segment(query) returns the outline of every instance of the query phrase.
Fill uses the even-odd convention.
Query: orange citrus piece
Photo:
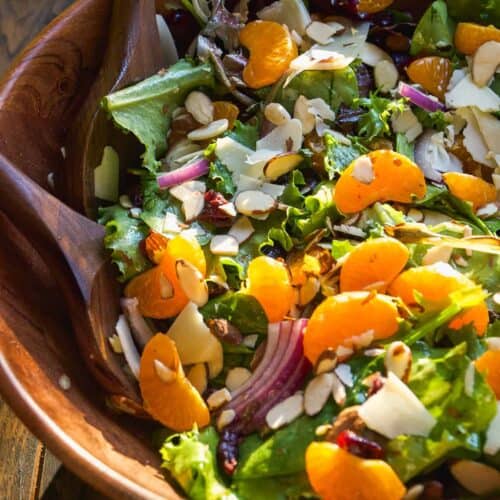
[[[484,374],[488,383],[494,392],[497,399],[500,399],[500,351],[487,351],[475,361],[475,366],[479,372]]]
[[[487,182],[480,178],[473,175],[456,172],[448,172],[443,174],[443,179],[449,190],[453,195],[462,200],[472,203],[474,210],[476,210],[485,205],[496,201],[496,189],[494,185]]]
[[[363,290],[376,290],[379,292],[384,293],[389,285],[405,267],[409,257],[409,251],[407,247],[396,239],[388,238],[379,238],[366,241],[355,247],[347,256],[340,273],[340,292]]]
[[[426,90],[443,101],[453,70],[452,64],[449,59],[435,56],[430,56],[417,59],[410,64],[406,70],[409,77],[412,82],[419,84]]]
[[[456,49],[460,52],[466,55],[472,55],[480,46],[489,41],[495,41],[500,42],[500,29],[499,29],[492,25],[488,26],[484,26],[477,24],[464,22],[457,25],[454,38]]]
[[[176,272],[176,261],[181,258],[193,264],[204,276],[206,272],[205,256],[202,249],[195,238],[187,238],[183,236],[177,236],[169,241],[164,255],[158,265],[132,279],[126,287],[125,292],[125,297],[137,297],[139,304],[139,310],[143,316],[160,319],[176,316],[187,304],[188,300],[179,283]]]
[[[379,12],[390,6],[395,0],[359,0],[356,7],[358,12],[362,13],[371,14]]]
[[[209,411],[204,401],[198,392],[185,376],[179,358],[175,344],[167,335],[159,333],[154,336],[146,345],[142,354],[140,366],[139,383],[145,408],[153,418],[172,430],[179,431],[191,430],[195,424],[199,427],[203,427],[209,424],[210,418]]]
[[[414,197],[421,198],[426,194],[426,187],[424,175],[417,165],[405,156],[390,150],[377,150],[362,156],[354,161],[342,174],[335,187],[334,196],[335,202],[339,210],[346,214],[358,212],[378,201],[395,201],[403,203],[410,203]]]
[[[306,450],[306,469],[309,480],[315,492],[324,500],[401,500],[404,496],[406,491],[405,487],[394,471],[386,461],[375,459],[364,459],[356,456],[330,442],[312,442]]]
[[[349,341],[353,338],[372,330],[374,339],[382,339],[392,336],[397,332],[399,325],[399,316],[397,308],[391,298],[383,295],[366,292],[345,292],[325,299],[314,311],[308,323],[304,337],[304,348],[305,356],[314,364],[322,353],[328,348],[336,349],[340,346],[349,346]]]
[[[239,34],[241,44],[249,50],[250,57],[243,71],[243,79],[248,86],[255,89],[276,83],[288,68],[291,61],[297,57],[298,53],[297,47],[285,25],[270,21],[256,20],[246,24]]]
[[[474,286],[473,282],[447,264],[439,263],[426,266],[415,267],[404,272],[397,277],[389,288],[389,293],[394,296],[398,296],[408,305],[417,305],[416,292],[421,296],[431,308],[436,310],[444,308],[449,304],[449,295],[454,292],[463,288]],[[488,325],[489,319],[487,305],[483,302],[464,311],[455,317],[449,324],[450,328],[458,329],[472,322],[479,336],[483,335]]]
[[[234,104],[228,101],[213,101],[214,115],[214,121],[222,119],[227,119],[229,123],[228,128],[232,129],[237,118],[239,114],[239,108]]]
[[[247,283],[247,292],[258,300],[267,315],[269,322],[277,322],[283,320],[291,308],[294,302],[294,293],[288,269],[282,262],[266,256],[261,256],[252,260],[248,266]]]

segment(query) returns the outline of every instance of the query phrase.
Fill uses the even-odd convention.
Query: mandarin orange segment
[[[206,269],[206,264],[203,250],[195,239],[182,236],[176,236],[168,242],[165,254],[158,265],[132,279],[126,287],[125,292],[125,297],[137,297],[139,304],[139,310],[143,316],[160,319],[176,316],[187,304],[188,300],[179,283],[176,271],[176,261],[181,258],[193,264],[205,277]]]
[[[294,302],[294,291],[291,284],[289,272],[286,266],[281,262],[266,256],[261,256],[252,260],[248,266],[247,293],[255,297],[260,303],[267,315],[269,322],[277,322],[283,320],[291,308]]]
[[[500,351],[487,351],[475,361],[475,366],[478,371],[484,374],[488,383],[494,392],[497,399],[500,399]]]
[[[364,459],[356,456],[330,442],[312,442],[306,450],[306,471],[310,482],[315,492],[324,500],[400,500],[404,497],[406,490],[403,484],[389,464],[382,460],[372,459]]]
[[[297,47],[286,26],[272,21],[266,21],[257,20],[248,23],[239,33],[240,43],[250,51],[250,57],[243,71],[243,79],[248,86],[255,89],[276,83],[289,67],[291,61],[297,57],[298,53]]]
[[[398,296],[408,305],[417,305],[417,295],[420,294],[430,309],[437,310],[446,307],[450,300],[450,294],[461,289],[474,286],[473,282],[447,264],[439,263],[433,265],[416,267],[405,271],[396,278],[389,288],[389,293],[394,296]],[[473,323],[478,335],[483,335],[488,325],[489,320],[487,307],[485,303],[481,303],[464,311],[455,317],[449,324],[450,328],[458,329],[467,324]]]
[[[338,209],[345,214],[359,212],[376,202],[395,201],[403,203],[410,203],[415,198],[422,198],[426,192],[426,187],[424,175],[417,165],[405,156],[390,150],[377,150],[362,156],[354,161],[343,173],[335,186],[334,197]]]
[[[473,175],[456,172],[448,172],[443,174],[443,179],[449,190],[453,195],[462,200],[470,202],[475,210],[485,205],[496,201],[496,189],[494,185],[487,182],[480,178]]]
[[[239,108],[234,104],[228,101],[213,101],[214,115],[214,121],[222,119],[227,119],[229,123],[228,128],[232,129],[237,118],[239,114]]]
[[[394,0],[359,0],[356,7],[358,12],[362,13],[371,14],[375,13],[380,12],[394,3]]]
[[[388,296],[367,292],[347,292],[326,298],[314,311],[308,323],[304,337],[304,351],[307,358],[314,364],[322,353],[328,348],[336,349],[340,346],[351,347],[351,339],[372,330],[374,339],[382,339],[392,336],[397,332],[399,325],[399,316],[397,308],[393,301]]]
[[[379,238],[366,241],[355,247],[348,255],[341,269],[340,278],[340,292],[363,290],[375,290],[384,293],[389,285],[405,267],[409,257],[409,251],[407,247],[396,239],[388,238]]]
[[[466,55],[472,55],[480,46],[489,41],[495,41],[500,42],[500,30],[493,25],[485,26],[473,23],[459,23],[455,32],[454,40],[456,48],[458,51]]]
[[[142,354],[140,366],[139,381],[140,388],[145,408],[153,418],[174,431],[184,431],[191,430],[195,424],[201,427],[208,425],[210,417],[208,408],[201,396],[184,375],[175,344],[166,334],[157,334],[147,343]]]
[[[435,56],[430,56],[418,59],[412,62],[408,67],[406,71],[411,81],[422,86],[426,90],[443,101],[453,70],[452,62],[449,59]]]

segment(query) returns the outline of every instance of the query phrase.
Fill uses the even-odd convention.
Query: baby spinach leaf
[[[218,159],[210,163],[207,183],[207,187],[216,191],[226,196],[230,196],[234,195],[236,191],[236,187],[233,181],[233,178],[231,173],[226,166],[222,164]]]
[[[238,479],[234,481],[232,488],[237,494],[239,500],[298,500],[306,498],[318,498],[313,492],[309,483],[306,473],[302,473],[292,475],[268,478],[248,479]]]
[[[287,426],[277,431],[249,454],[241,459],[235,475],[236,480],[259,479],[293,475],[305,471],[305,452],[307,447],[315,438],[315,430],[319,425],[330,423],[336,411],[334,404],[329,404],[315,417],[302,416]]]
[[[450,15],[457,20],[462,21],[471,21],[486,25],[491,24],[498,26],[500,23],[500,0],[447,0]]]
[[[256,125],[252,124],[245,124],[237,120],[232,130],[226,134],[234,140],[251,149],[255,149],[257,141],[259,137],[258,129]]]
[[[228,292],[220,296],[213,298],[204,306],[200,310],[205,320],[212,319],[226,319],[244,334],[266,334],[268,322],[267,317],[261,305],[253,296],[240,292],[233,293]]]
[[[431,4],[420,20],[415,31],[412,39],[410,52],[413,56],[418,54],[447,56],[451,55],[453,48],[453,39],[455,28],[455,23],[449,17],[446,2],[443,0],[437,0]]]
[[[128,210],[118,205],[114,205],[109,207],[101,207],[99,210],[99,223],[105,225],[106,233],[104,240],[105,248],[111,251],[111,256],[112,260],[117,266],[120,273],[119,280],[123,282],[129,280],[134,276],[150,267],[150,264],[141,251],[139,246],[141,242],[148,234],[148,228],[141,220],[130,217]]]
[[[102,106],[110,115],[116,124],[127,132],[132,132],[145,147],[143,158],[144,166],[151,171],[156,171],[161,163],[157,160],[166,152],[166,139],[172,113],[176,107],[183,103],[186,96],[191,90],[204,86],[211,87],[215,84],[213,70],[209,63],[197,65],[190,61],[182,59],[167,70],[152,76],[134,85],[110,94],[103,99]]]

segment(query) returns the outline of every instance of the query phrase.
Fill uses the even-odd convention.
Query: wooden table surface
[[[48,500],[66,500],[103,499],[104,497],[85,484],[61,465],[57,458],[39,441],[31,434],[0,397],[0,498],[10,500],[35,500],[41,498]],[[0,76],[2,75],[14,57],[39,31],[74,0],[0,0]]]

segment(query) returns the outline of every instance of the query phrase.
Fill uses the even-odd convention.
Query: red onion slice
[[[434,112],[440,110],[446,110],[445,106],[435,98],[429,95],[422,92],[414,87],[403,82],[400,82],[398,89],[398,93],[403,97],[407,98],[415,105],[425,110],[430,112]]]
[[[208,173],[209,169],[209,161],[203,157],[190,164],[184,166],[172,171],[163,173],[158,176],[157,181],[160,188],[168,188],[200,177]]]

